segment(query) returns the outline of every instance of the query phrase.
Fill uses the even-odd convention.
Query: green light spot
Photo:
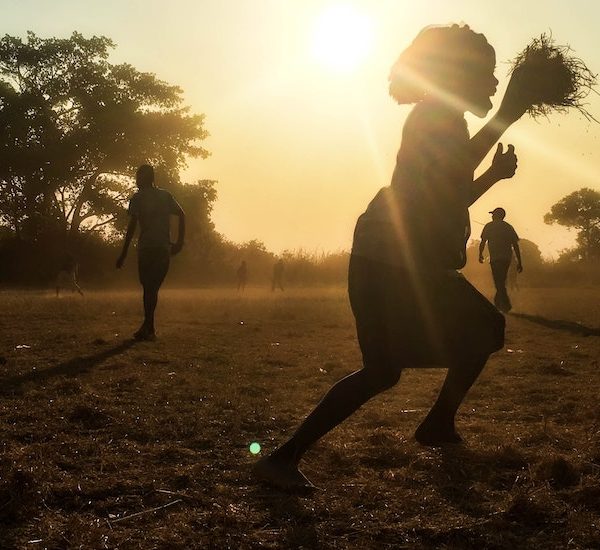
[[[261,449],[261,447],[259,443],[258,442],[254,442],[250,444],[249,449],[251,454],[256,455],[260,453]]]

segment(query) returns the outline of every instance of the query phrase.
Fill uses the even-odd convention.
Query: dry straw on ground
[[[257,483],[250,475],[256,457],[249,452],[250,443],[257,441],[267,453],[289,436],[333,382],[362,365],[353,318],[345,289],[289,289],[284,293],[248,288],[243,297],[230,290],[163,289],[159,305],[157,342],[134,342],[128,338],[139,323],[141,296],[136,292],[87,292],[85,296],[15,291],[0,291],[0,350],[7,360],[0,368],[0,549],[197,549],[398,549],[422,550],[600,548],[600,368],[600,338],[591,333],[541,324],[544,317],[597,327],[600,316],[600,287],[581,289],[524,287],[512,296],[515,308],[531,317],[507,316],[506,349],[494,354],[459,412],[458,425],[466,444],[433,449],[419,446],[411,435],[434,401],[445,374],[443,369],[407,369],[397,387],[375,398],[316,445],[303,460],[303,471],[321,488],[310,496],[282,493]]]

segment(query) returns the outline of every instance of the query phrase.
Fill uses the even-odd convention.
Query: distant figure
[[[499,143],[490,168],[474,181],[474,171],[507,127],[523,115],[527,107],[522,100],[518,72],[514,72],[498,113],[471,139],[464,116],[465,110],[483,118],[492,107],[490,99],[499,83],[494,76],[496,54],[483,35],[475,33],[467,26],[426,27],[403,53],[392,70],[390,92],[399,103],[417,103],[406,120],[391,185],[380,190],[357,221],[349,265],[348,290],[364,366],[336,383],[288,441],[255,464],[254,474],[262,480],[282,488],[300,489],[313,487],[297,467],[304,453],[316,442],[373,397],[397,384],[405,368],[441,366],[449,370],[436,402],[414,434],[420,444],[436,446],[462,442],[455,428],[455,415],[467,393],[483,369],[490,354],[503,348],[505,321],[500,312],[457,271],[465,265],[470,228],[468,207],[498,181],[515,175],[517,161],[512,144],[505,153]]]
[[[247,269],[247,265],[245,260],[241,262],[241,263],[237,270],[237,290],[243,292],[244,292],[247,282],[247,275],[248,277]]]
[[[282,291],[284,291],[283,281],[284,267],[284,263],[282,259],[279,259],[274,265],[273,270],[272,287],[272,291],[275,291],[278,287]]]
[[[483,253],[487,242],[489,247],[490,264],[496,291],[494,302],[498,310],[507,313],[512,307],[506,287],[506,281],[514,250],[517,261],[516,269],[519,274],[523,271],[520,250],[518,243],[519,238],[513,227],[504,220],[506,213],[503,208],[498,207],[491,211],[492,221],[485,225],[482,232],[479,250],[479,262],[484,263]]]
[[[170,193],[154,185],[154,171],[151,165],[143,165],[138,168],[136,175],[137,192],[131,197],[128,210],[130,217],[122,252],[116,263],[117,269],[121,268],[127,255],[128,249],[139,221],[140,233],[138,241],[138,264],[139,280],[143,287],[144,320],[140,328],[134,334],[134,338],[141,340],[156,340],[154,318],[160,287],[169,269],[170,256],[178,254],[183,247],[185,234],[185,216],[181,207]],[[179,218],[177,243],[172,244],[170,238],[170,218],[171,214]]]
[[[83,292],[78,283],[78,276],[79,266],[74,256],[69,253],[65,253],[61,261],[60,270],[57,276],[56,283],[56,296],[59,297],[60,291],[62,289],[70,289],[72,293],[76,291],[83,297]]]

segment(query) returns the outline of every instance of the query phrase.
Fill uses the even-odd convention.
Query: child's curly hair
[[[436,88],[451,89],[458,80],[470,74],[469,69],[474,67],[484,57],[489,57],[494,51],[483,34],[474,32],[468,25],[453,25],[447,26],[432,26],[424,28],[417,36],[409,47],[404,50],[392,68],[389,78],[389,93],[400,104],[418,103],[423,100],[431,90]]]

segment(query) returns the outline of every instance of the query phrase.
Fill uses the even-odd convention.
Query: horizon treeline
[[[248,262],[249,284],[269,284],[276,260],[284,259],[286,285],[345,285],[349,252],[312,253],[306,250],[286,251],[277,256],[251,235],[246,243],[234,243],[215,230],[211,212],[217,197],[216,181],[205,179],[184,183],[180,176],[189,158],[206,158],[210,153],[201,144],[208,135],[202,114],[193,114],[183,101],[183,90],[125,63],[112,64],[109,59],[114,44],[108,37],[85,37],[75,31],[69,38],[41,38],[29,31],[25,39],[6,35],[0,41],[0,284],[22,286],[51,286],[67,253],[79,263],[81,281],[94,286],[132,283],[136,261],[130,256],[126,265],[127,276],[118,278],[114,268],[120,239],[126,226],[128,199],[135,190],[133,175],[140,164],[149,163],[155,167],[158,185],[171,191],[187,213],[187,231],[185,249],[172,265],[171,284],[196,286],[234,284],[237,267],[244,260]],[[525,273],[521,280],[535,284],[600,282],[600,192],[584,188],[565,196],[544,216],[545,223],[557,223],[578,231],[576,247],[562,253],[557,262],[544,262],[535,243],[524,252]],[[479,277],[483,267],[471,258],[464,273]]]

